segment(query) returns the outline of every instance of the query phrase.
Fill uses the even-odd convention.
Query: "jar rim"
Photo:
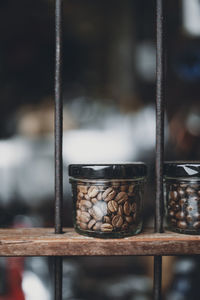
[[[164,176],[169,177],[175,178],[178,177],[192,178],[196,177],[197,178],[199,177],[200,179],[200,161],[168,161],[164,162]]]
[[[147,172],[147,167],[145,163],[141,162],[135,162],[133,163],[101,164],[70,164],[68,168],[69,176],[76,178],[91,179],[129,179],[137,177],[141,177],[146,176]]]

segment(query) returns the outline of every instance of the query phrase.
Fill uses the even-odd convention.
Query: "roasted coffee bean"
[[[80,204],[80,209],[82,212],[86,212],[87,210],[87,208],[86,207],[82,205],[82,207]]]
[[[176,215],[175,215],[178,220],[184,220],[185,216],[185,213],[182,211],[178,211],[180,212],[176,213]]]
[[[86,230],[88,227],[86,223],[80,222],[79,226],[80,226],[81,229]]]
[[[112,223],[113,227],[121,228],[120,227],[122,226],[123,222],[123,218],[121,216],[117,215],[115,215],[112,219]]]
[[[103,219],[104,223],[111,223],[111,218],[108,216],[104,216]]]
[[[126,192],[119,192],[115,198],[115,201],[119,202],[117,203],[119,204],[123,203],[128,200],[128,196]]]
[[[103,200],[102,193],[101,191],[97,196],[97,200],[99,201]]]
[[[126,192],[128,189],[128,185],[121,185],[120,189],[122,193],[123,192]]]
[[[174,218],[171,218],[170,221],[172,225],[176,226],[177,222],[178,221]]]
[[[189,186],[188,186],[186,190],[186,193],[189,195],[193,195],[195,192],[195,190]]]
[[[179,200],[179,205],[183,206],[184,205],[187,203],[187,199],[185,198],[183,198]]]
[[[110,188],[109,188],[107,189],[106,190],[103,194],[102,196],[105,201],[107,202],[112,200],[112,198],[113,200],[116,194],[116,191],[114,189]]]
[[[134,191],[135,185],[131,184],[132,185],[129,185],[128,189],[128,193],[133,193]]]
[[[112,225],[108,223],[105,223],[101,225],[101,231],[105,232],[109,232],[113,231],[113,226]]]
[[[90,208],[89,210],[88,208],[88,213],[92,216],[93,216],[93,212],[94,214],[93,209],[94,208]]]
[[[178,220],[177,225],[180,229],[186,229],[187,227],[187,223],[184,221],[179,221]]]
[[[170,199],[174,200],[175,201],[179,200],[178,199],[178,195],[177,191],[171,191],[169,194]]]
[[[124,222],[121,228],[123,231],[127,231],[129,228],[129,224],[126,222]]]
[[[77,187],[78,191],[85,194],[86,192],[87,194],[88,189],[89,188],[85,185],[78,185]]]
[[[186,209],[189,213],[190,212],[195,208],[193,206],[189,205],[188,205]]]
[[[98,231],[100,230],[102,223],[100,222],[95,222],[97,223],[93,226],[93,230]]]
[[[129,216],[132,210],[132,206],[130,205],[128,201],[127,200],[124,204],[123,208],[124,212],[125,215]]]
[[[192,222],[194,218],[193,217],[193,216],[188,214],[186,218],[187,222],[190,223]]]
[[[99,190],[97,186],[91,186],[88,190],[88,196],[91,198],[97,197],[95,196],[98,194]]]
[[[110,212],[117,212],[118,208],[118,205],[116,201],[112,200],[113,201],[109,201],[108,204],[108,208]]]
[[[200,213],[199,212],[195,212],[193,215],[194,219],[196,220],[200,220]]]
[[[76,212],[76,217],[79,218],[80,218],[81,214],[81,210],[78,209]]]
[[[87,212],[85,212],[83,211],[80,216],[80,221],[84,223],[88,223],[90,221],[91,217],[89,213]]]
[[[84,207],[91,208],[92,207],[92,203],[90,201],[86,200],[81,200],[80,203],[81,206],[86,206]]]
[[[193,226],[195,229],[200,229],[200,222],[198,221],[194,223]]]
[[[131,209],[133,213],[135,213],[137,209],[137,204],[135,203],[133,203]]]
[[[185,195],[185,191],[181,188],[179,187],[177,190],[179,196],[182,197]]]
[[[173,210],[169,210],[168,213],[170,217],[174,217],[175,216],[175,212]]]
[[[88,225],[88,229],[92,229],[92,227],[96,224],[96,220],[93,219],[89,221]]]
[[[84,194],[81,192],[80,191],[77,195],[77,199],[80,200],[84,198]]]
[[[98,202],[97,198],[92,198],[91,201],[94,205],[95,204]]]
[[[125,219],[128,223],[133,223],[133,217],[129,216],[126,216]]]
[[[118,206],[118,210],[117,214],[121,216],[123,216],[123,209],[122,205],[120,205]]]
[[[85,194],[84,196],[85,200],[91,201],[90,200],[90,196],[89,198],[88,194]]]

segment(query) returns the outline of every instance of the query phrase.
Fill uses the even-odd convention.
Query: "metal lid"
[[[164,175],[168,177],[200,177],[200,161],[169,161],[164,163]]]
[[[147,168],[145,164],[141,162],[137,162],[135,163],[113,164],[73,164],[69,165],[69,176],[76,177],[74,178],[95,179],[130,179],[136,177],[141,177],[146,176],[147,172]]]

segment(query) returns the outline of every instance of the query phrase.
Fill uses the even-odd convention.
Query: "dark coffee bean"
[[[200,227],[200,222],[198,221],[194,223],[193,226],[195,229],[199,229]]]
[[[181,229],[186,229],[187,227],[187,223],[184,221],[179,221],[177,224],[177,226]]]
[[[178,195],[177,191],[171,191],[169,194],[170,199],[174,200],[175,201],[179,200],[178,199]]]
[[[120,228],[122,226],[123,222],[123,218],[121,216],[117,215],[115,215],[112,220],[112,224],[114,228],[115,227]]]
[[[187,203],[187,199],[185,198],[183,198],[179,200],[179,205],[183,206],[184,205]]]
[[[181,188],[179,187],[177,190],[179,196],[182,197],[185,195],[185,191]]]
[[[189,195],[193,195],[195,192],[195,190],[189,186],[188,186],[186,190],[186,193]]]
[[[187,222],[190,223],[193,221],[193,216],[189,214],[188,214],[186,218]]]
[[[182,211],[178,211],[180,212],[176,213],[175,217],[179,220],[184,220],[185,216],[185,213]]]
[[[174,217],[175,216],[175,212],[173,210],[169,210],[168,213],[170,217]]]

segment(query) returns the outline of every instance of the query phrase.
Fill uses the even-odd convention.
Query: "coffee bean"
[[[79,192],[77,195],[77,199],[79,200],[83,199],[84,195],[82,192]]]
[[[88,209],[84,206],[81,206],[80,204],[80,209],[82,212],[86,212],[87,210]]]
[[[109,232],[113,231],[113,226],[112,225],[108,223],[105,223],[101,225],[101,231],[105,232]]]
[[[81,200],[80,203],[81,206],[86,206],[84,207],[91,208],[92,207],[92,203],[90,201],[86,200]]]
[[[186,218],[187,222],[190,223],[193,221],[193,216],[188,214]]]
[[[177,190],[179,196],[182,197],[185,195],[185,191],[181,188],[179,187]]]
[[[195,190],[189,186],[188,186],[186,190],[186,193],[189,195],[191,195],[195,193]]]
[[[127,231],[129,228],[129,224],[126,222],[124,222],[121,228],[123,231]]]
[[[118,210],[117,214],[121,216],[123,216],[123,209],[122,205],[120,205],[118,206]]]
[[[98,202],[97,198],[92,198],[91,201],[94,205],[95,204]]]
[[[189,205],[189,207],[188,205],[186,209],[189,213],[190,212],[194,209],[193,206]]]
[[[106,202],[110,201],[115,197],[116,193],[116,191],[110,187],[111,188],[106,189],[106,191],[104,192],[102,196],[103,198]]]
[[[130,216],[126,216],[125,219],[128,223],[133,223],[133,218]]]
[[[185,198],[183,198],[179,200],[179,205],[183,206],[184,205],[187,203],[187,199]]]
[[[132,208],[132,207],[127,200],[124,204],[123,208],[124,210],[125,215],[129,216],[131,212]]]
[[[93,230],[98,231],[100,230],[102,223],[100,222],[95,222],[97,223],[93,226]]]
[[[177,201],[178,197],[178,195],[177,191],[171,191],[169,194],[170,199],[175,200],[173,201]]]
[[[186,187],[187,189],[187,184],[183,183],[182,184],[181,182],[180,187],[185,189]]]
[[[123,222],[123,218],[119,215],[115,215],[112,220],[112,224],[114,228],[115,227],[120,228],[122,226]]]
[[[126,192],[128,189],[128,185],[121,185],[120,189],[122,193],[123,192]]]
[[[177,226],[181,229],[186,229],[187,227],[187,223],[184,221],[178,221]]]
[[[185,213],[182,211],[178,211],[180,212],[176,213],[176,215],[175,215],[178,220],[184,220],[185,216]]]
[[[80,221],[84,223],[88,223],[89,222],[91,218],[90,214],[86,212],[82,212],[80,216]]]
[[[195,229],[199,229],[200,227],[200,222],[198,221],[194,223],[193,226]]]
[[[96,220],[93,219],[89,221],[88,225],[88,229],[92,229],[92,227],[96,224]]]
[[[129,193],[133,193],[135,186],[136,185],[131,184],[130,186],[129,184],[128,191]]]
[[[97,200],[99,201],[103,200],[102,193],[101,191],[97,196]]]
[[[90,208],[89,210],[88,208],[88,213],[92,216],[93,216],[93,212],[94,213],[92,208]]]
[[[76,217],[79,218],[80,218],[81,214],[81,210],[78,209],[76,212]]]
[[[104,216],[103,219],[104,223],[111,223],[111,220],[109,216]]]
[[[132,205],[131,209],[133,213],[135,213],[137,209],[137,204],[134,202]]]
[[[116,201],[112,200],[113,201],[109,201],[108,204],[108,208],[110,212],[116,212],[118,209],[118,205]]]
[[[168,213],[170,217],[174,217],[175,216],[175,212],[173,210],[169,210]]]
[[[90,201],[90,198],[87,193],[86,195],[85,193],[84,198],[89,201]]]
[[[79,226],[80,226],[81,229],[86,230],[88,228],[86,223],[80,222]]]
[[[98,194],[99,190],[97,186],[91,186],[88,190],[88,196],[91,198],[97,197],[95,196]]]
[[[128,200],[128,196],[126,192],[119,192],[115,198],[115,201],[119,202],[117,203],[119,204],[123,203]]]
[[[86,192],[87,194],[88,189],[89,188],[85,185],[77,185],[77,187],[78,191],[85,194]]]

